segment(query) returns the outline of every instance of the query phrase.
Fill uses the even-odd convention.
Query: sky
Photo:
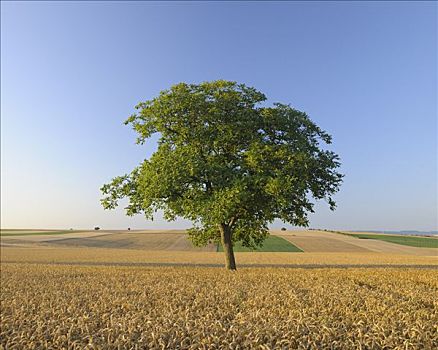
[[[332,150],[340,155],[345,179],[340,191],[335,197],[337,208],[333,213],[325,202],[317,202],[315,213],[310,215],[310,226],[315,228],[363,230],[438,230],[437,127],[437,2],[429,2],[64,2],[2,2],[1,7],[1,228],[127,228],[187,228],[191,224],[183,220],[167,223],[158,215],[154,221],[146,221],[143,216],[126,217],[122,208],[105,212],[100,204],[100,187],[116,176],[129,172],[156,149],[156,138],[141,146],[135,144],[136,133],[123,124],[137,103],[156,97],[160,91],[180,82],[195,83],[220,79],[236,81],[255,87],[267,95],[269,103],[282,102],[306,112],[314,122],[333,136]],[[277,221],[272,227],[283,225]]]

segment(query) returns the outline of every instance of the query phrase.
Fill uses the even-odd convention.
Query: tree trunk
[[[221,240],[225,255],[225,263],[226,269],[231,270],[236,270],[236,266],[233,248],[232,239],[232,232],[231,228],[227,225],[225,224],[221,224],[220,227],[221,236]]]

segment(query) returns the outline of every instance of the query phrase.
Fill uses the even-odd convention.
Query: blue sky
[[[148,228],[187,227],[187,222],[166,223],[159,218],[149,223],[142,217],[126,218],[122,210],[106,212],[100,206],[100,186],[115,176],[129,171],[154,151],[154,140],[143,146],[135,145],[135,133],[122,123],[133,111],[137,103],[154,97],[163,89],[181,81],[192,83],[220,79],[242,82],[263,91],[271,102],[290,103],[296,108],[307,112],[314,121],[333,136],[332,149],[341,156],[345,181],[336,199],[339,207],[332,213],[325,203],[318,203],[315,214],[311,215],[311,226],[324,228],[393,230],[404,229],[437,230],[437,4],[433,2],[200,2],[185,3],[164,2],[1,2],[1,227],[87,228],[98,225],[104,228]]]

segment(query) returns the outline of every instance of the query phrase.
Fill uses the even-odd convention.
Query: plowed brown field
[[[149,250],[188,251],[216,251],[216,245],[211,245],[200,248],[194,247],[188,239],[186,234],[182,233],[116,233],[118,234],[113,234],[90,238],[65,239],[61,239],[51,242],[53,244],[65,246],[90,247],[99,248],[110,248],[133,249]]]

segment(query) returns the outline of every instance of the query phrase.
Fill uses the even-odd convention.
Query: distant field
[[[264,241],[263,246],[255,250],[250,249],[242,246],[240,242],[234,246],[234,252],[250,252],[254,251],[259,252],[303,252],[303,251],[290,242],[280,237],[271,235]],[[221,244],[219,244],[217,250],[219,252],[223,252],[223,248]]]
[[[282,237],[306,252],[365,252],[370,251],[362,247],[352,244],[341,239],[337,239],[332,237],[326,237],[326,235],[321,236],[293,235],[284,235]]]
[[[75,238],[59,239],[50,243],[54,245],[76,247],[105,248],[132,249],[137,249],[153,251],[157,250],[182,251],[214,251],[216,247],[213,244],[203,248],[194,247],[188,238],[187,233],[169,232],[165,233],[161,232],[156,233],[154,232],[143,233],[133,232],[119,232],[121,233],[104,234],[99,236]]]
[[[92,230],[88,231],[74,230],[26,230],[2,230],[0,245],[4,247],[8,246],[23,247],[39,246],[62,247],[132,249],[150,251],[198,251],[221,252],[223,248],[213,244],[200,248],[194,247],[190,241],[185,230]],[[319,252],[336,253],[367,253],[376,252],[380,253],[438,257],[438,239],[434,238],[418,237],[346,232],[334,232],[310,230],[303,230],[299,231],[273,231],[262,247],[254,252],[296,252],[315,253]],[[249,248],[245,248],[240,244],[236,244],[235,252],[251,252]]]
[[[423,237],[411,236],[391,235],[385,234],[349,234],[350,236],[359,238],[360,239],[371,239],[380,240],[393,243],[398,244],[415,247],[434,248],[438,248],[438,239],[434,238]]]
[[[0,236],[28,236],[49,235],[56,235],[74,233],[83,232],[85,231],[75,230],[71,230],[53,231],[23,230],[0,230]]]

